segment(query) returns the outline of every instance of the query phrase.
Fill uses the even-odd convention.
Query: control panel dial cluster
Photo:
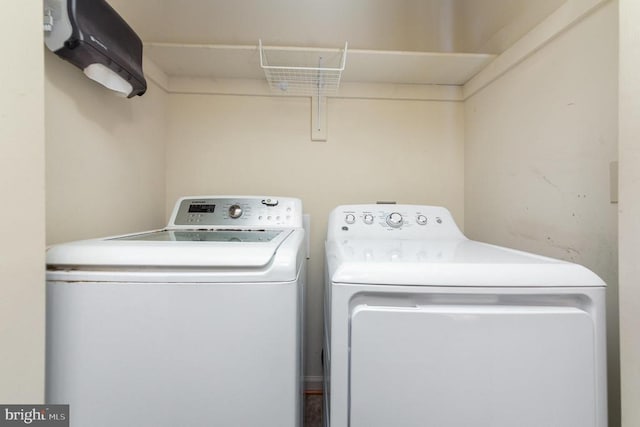
[[[382,212],[363,212],[349,211],[344,213],[344,223],[347,225],[352,225],[357,223],[361,223],[367,225],[373,225],[377,223],[382,226],[397,229],[405,226],[409,226],[414,224],[420,226],[424,226],[432,224],[443,224],[443,219],[439,216],[428,216],[422,213],[414,213],[413,215],[398,211]]]
[[[247,228],[302,227],[302,211],[300,199],[290,198],[256,197],[240,196],[242,197],[218,197],[186,198],[182,199],[172,214],[171,225],[195,228],[220,227]]]
[[[465,238],[457,226],[450,212],[444,207],[424,205],[392,204],[354,204],[339,206],[332,211],[329,217],[327,240],[338,239],[372,239],[385,238],[408,240],[428,238],[449,239]]]

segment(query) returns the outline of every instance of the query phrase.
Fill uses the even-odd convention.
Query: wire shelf
[[[318,50],[303,52],[299,50],[287,50],[281,49],[279,59],[281,61],[280,65],[270,65],[261,40],[259,40],[260,65],[272,91],[283,94],[293,95],[324,96],[337,94],[339,87],[342,73],[345,68],[348,44],[345,43],[344,49],[337,54]],[[311,61],[315,62],[318,66],[310,66]],[[291,65],[281,65],[287,63]],[[336,66],[326,66],[327,64]]]

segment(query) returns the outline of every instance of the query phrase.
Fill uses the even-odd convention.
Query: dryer
[[[51,246],[47,253],[46,403],[70,404],[71,426],[111,427],[116,426],[279,426],[300,427],[302,418],[302,306],[306,267],[301,201],[297,199],[280,197],[202,196],[179,199],[166,229]]]
[[[336,208],[329,217],[326,247],[325,324],[324,364],[325,368],[325,424],[334,427],[471,427],[606,427],[605,285],[599,277],[580,265],[469,240],[459,230],[448,210],[438,207],[412,205],[347,205]]]

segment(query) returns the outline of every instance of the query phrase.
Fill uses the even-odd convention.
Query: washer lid
[[[605,286],[604,282],[591,271],[580,265],[524,252],[464,239],[402,240],[359,239],[327,242],[327,260],[332,283],[431,286],[500,287],[550,287]]]
[[[87,240],[52,246],[47,252],[47,263],[50,268],[63,267],[72,267],[79,269],[89,266],[96,266],[116,268],[123,267],[154,267],[249,268],[264,267],[272,261],[279,247],[292,232],[292,229],[269,230],[161,230],[99,239]]]
[[[106,240],[133,241],[143,241],[147,242],[154,241],[205,242],[270,242],[282,234],[282,230],[160,230],[156,231],[111,238]]]

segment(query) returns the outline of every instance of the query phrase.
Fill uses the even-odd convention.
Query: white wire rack
[[[281,50],[280,60],[282,63],[278,65],[270,64],[261,40],[259,41],[260,65],[273,92],[292,95],[305,95],[322,97],[337,94],[339,87],[342,73],[345,68],[348,45],[345,41],[345,47],[338,56],[319,53],[311,55],[318,65],[313,67],[309,64],[300,64],[300,51],[288,50]],[[288,57],[296,65],[284,65]],[[309,55],[304,55],[304,60],[309,61]],[[326,67],[327,63],[336,67]]]

